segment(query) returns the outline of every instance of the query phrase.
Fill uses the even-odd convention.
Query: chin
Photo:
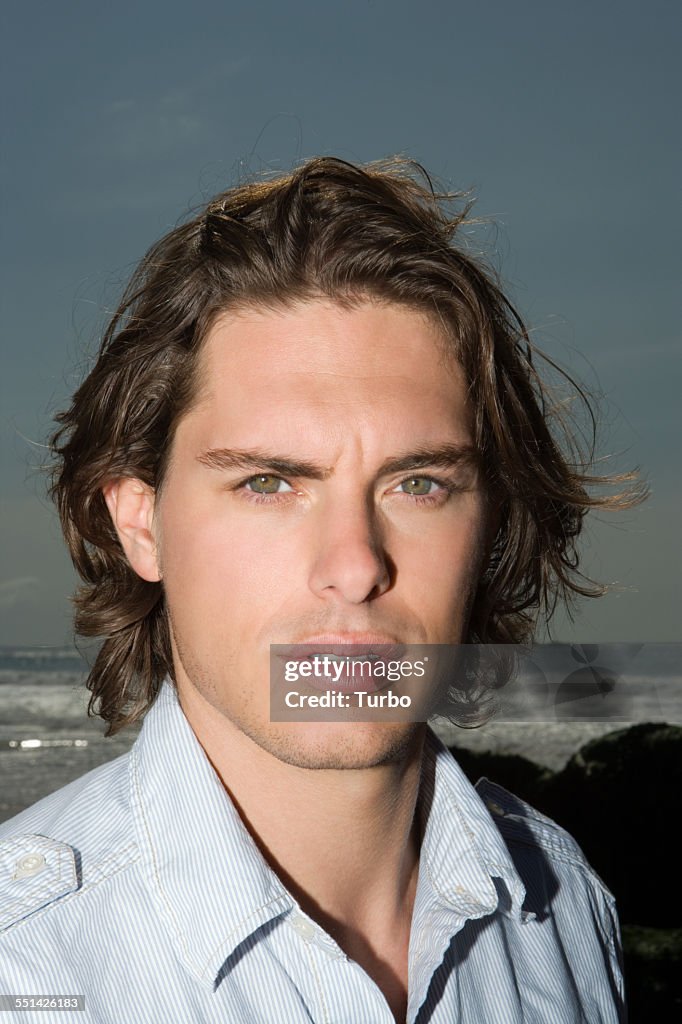
[[[413,751],[418,737],[425,728],[422,723],[328,723],[286,723],[267,733],[258,735],[246,730],[246,735],[262,749],[283,763],[305,769],[324,770],[356,770],[405,762]]]

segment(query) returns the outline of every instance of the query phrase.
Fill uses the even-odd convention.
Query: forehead
[[[207,430],[266,434],[275,427],[301,432],[324,420],[328,430],[377,425],[385,417],[430,434],[449,427],[451,433],[468,434],[470,416],[463,373],[450,350],[451,344],[433,320],[421,312],[397,304],[363,301],[349,309],[327,300],[315,300],[276,310],[252,308],[220,316],[207,334],[200,357],[198,395],[188,419],[203,422]]]

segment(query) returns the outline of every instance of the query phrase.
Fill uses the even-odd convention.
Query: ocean
[[[521,666],[516,684],[504,689],[504,700],[497,717],[479,728],[462,728],[440,719],[433,726],[446,743],[473,750],[522,755],[553,770],[560,769],[577,749],[588,740],[641,720],[682,724],[682,644],[548,645],[533,650],[532,659]],[[132,727],[113,737],[104,738],[104,722],[87,716],[86,662],[74,648],[36,648],[0,646],[0,821],[5,820],[44,796],[103,763],[129,751],[140,727]]]

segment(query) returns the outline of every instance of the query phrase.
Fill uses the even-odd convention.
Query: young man
[[[60,421],[54,489],[70,551],[85,583],[77,598],[77,629],[105,639],[88,684],[111,733],[146,715],[133,750],[40,802],[0,828],[0,992],[85,997],[85,1012],[54,1011],[55,1021],[227,1021],[242,1024],[432,1022],[572,1024],[625,1020],[615,902],[567,833],[507,792],[484,780],[474,789],[425,723],[397,721],[275,722],[269,714],[270,645],[513,643],[529,637],[536,613],[584,584],[575,573],[575,542],[586,509],[601,502],[547,428],[543,390],[522,325],[487,273],[452,241],[463,219],[399,164],[365,168],[318,158],[283,179],[232,189],[158,243],[143,260],[105,336],[99,359]]]

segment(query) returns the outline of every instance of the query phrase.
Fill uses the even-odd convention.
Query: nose
[[[357,500],[331,510],[327,508],[321,511],[314,557],[309,580],[311,590],[320,597],[355,604],[360,604],[377,598],[389,588],[391,581],[391,564],[383,543],[380,526],[370,502]]]

